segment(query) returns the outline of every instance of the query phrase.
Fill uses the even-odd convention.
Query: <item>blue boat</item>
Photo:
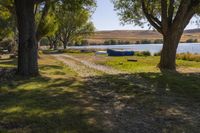
[[[134,55],[134,51],[129,51],[121,50],[117,50],[107,49],[108,56],[133,56]]]

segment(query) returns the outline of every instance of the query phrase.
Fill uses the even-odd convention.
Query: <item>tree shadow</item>
[[[199,116],[200,108],[200,78],[199,74],[158,73],[139,73],[137,74],[106,75],[91,77],[81,81],[75,78],[60,78],[54,79],[46,77],[40,77],[22,80],[18,78],[2,83],[0,89],[0,131],[21,132],[48,132],[52,133],[59,132],[92,133],[130,133],[134,132],[147,133],[153,133],[157,132],[161,133],[172,132],[200,132],[200,114]]]
[[[200,97],[200,78],[199,74],[189,73],[185,74],[167,72],[163,73],[143,73],[133,74],[111,75],[96,77],[91,78],[86,84],[88,91],[83,93],[87,93],[93,97],[91,101],[99,103],[100,107],[96,107],[103,112],[105,126],[113,133],[130,132],[154,133],[157,132],[161,133],[170,132],[199,132],[200,130],[199,123],[200,125],[200,103],[199,105]]]
[[[23,80],[15,78],[14,81],[5,82],[0,88],[0,118],[2,118],[0,121],[0,131],[27,132],[53,132],[51,133],[60,132],[95,132],[102,132],[102,129],[94,124],[93,117],[98,117],[95,114],[95,110],[91,110],[87,108],[87,104],[83,102],[82,94],[78,91],[81,86],[77,83],[76,79],[66,79],[62,78],[58,79],[52,79],[44,77],[36,77],[38,78],[24,79]]]

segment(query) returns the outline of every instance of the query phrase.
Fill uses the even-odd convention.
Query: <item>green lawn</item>
[[[165,72],[161,73],[155,66],[158,61],[158,57],[133,57],[139,60],[137,63],[131,62],[127,62],[127,57],[108,57],[102,56],[93,58],[92,54],[72,54],[81,58],[86,58],[90,61],[94,61],[94,63],[106,65],[117,69],[130,72],[129,74],[111,75],[102,75],[90,78],[86,80],[78,76],[77,73],[70,69],[62,63],[47,55],[43,55],[40,60],[40,68],[41,76],[29,79],[15,76],[5,81],[0,81],[0,132],[27,133],[90,133],[116,133],[122,130],[126,132],[137,131],[138,127],[142,131],[151,131],[164,133],[167,132],[177,132],[175,133],[190,132],[195,133],[200,131],[200,108],[199,104],[200,100],[200,76],[198,72],[194,73],[183,73]],[[185,69],[189,67],[194,68],[198,68],[200,63],[184,61],[178,61],[178,66]],[[0,60],[0,68],[13,68],[17,64],[15,60],[5,60]],[[111,113],[110,115],[106,110]]]
[[[152,72],[160,73],[160,71],[158,67],[157,66],[159,62],[160,58],[159,56],[137,56],[119,57],[110,57],[102,55],[98,55],[96,56],[92,53],[67,53],[84,60],[88,60],[97,64],[105,65],[114,68],[124,71],[130,72],[133,73]],[[177,60],[177,67],[178,71],[179,69],[184,71],[186,68],[186,70],[192,68],[190,69],[194,69],[194,72],[200,72],[200,62],[193,61]],[[136,62],[130,62],[126,60],[128,59],[134,59],[138,61]]]
[[[27,133],[31,132],[38,133],[44,133],[49,132],[56,133],[67,132],[65,133],[94,132],[101,132],[101,129],[96,125],[92,122],[93,117],[98,117],[94,110],[90,108],[90,105],[84,104],[83,101],[85,97],[82,90],[84,87],[81,81],[77,78],[77,74],[61,63],[62,62],[57,61],[51,57],[43,56],[40,60],[40,64],[41,76],[34,78],[29,79],[21,77],[14,77],[6,81],[1,81],[0,84],[0,123],[0,132]],[[14,67],[14,61],[10,60],[0,60],[0,67]]]

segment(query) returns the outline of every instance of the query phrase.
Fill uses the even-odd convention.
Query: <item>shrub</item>
[[[178,60],[182,60],[193,61],[200,62],[200,54],[196,54],[186,53],[180,53],[182,54],[177,54],[176,57]]]
[[[89,45],[89,44],[88,40],[81,40],[81,45]]]
[[[115,45],[119,43],[115,40],[106,40],[104,43],[104,45]]]
[[[156,53],[154,53],[154,56],[161,56],[161,51],[160,51]]]
[[[10,54],[10,59],[14,59],[17,58],[17,55],[13,54],[11,56]]]
[[[58,50],[58,53],[80,53],[80,50],[72,49],[61,49],[63,50]]]
[[[151,53],[148,51],[142,51],[140,52],[136,52],[135,55],[138,56],[151,56]]]
[[[141,44],[140,41],[136,41],[135,44]]]
[[[50,43],[48,39],[48,38],[45,37],[41,39],[40,42],[40,46],[48,46]]]
[[[2,41],[0,43],[1,50],[6,50],[10,53],[12,53],[16,51],[17,47],[12,39],[6,38],[8,39],[5,39]]]
[[[190,39],[186,40],[186,43],[197,43],[199,41],[196,39]]]
[[[163,42],[163,40],[161,39],[158,39],[154,40],[154,43],[157,44],[162,44]]]
[[[124,41],[118,40],[117,44],[130,44],[130,42],[128,41]]]
[[[117,41],[115,40],[110,40],[111,45],[116,45],[117,43]]]
[[[151,40],[144,39],[146,40],[141,40],[141,42],[139,43],[144,44],[151,44],[152,43]]]
[[[42,49],[41,51],[40,49],[38,52],[39,55],[42,55],[43,53]]]

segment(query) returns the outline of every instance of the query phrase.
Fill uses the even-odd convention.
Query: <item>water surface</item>
[[[131,44],[127,45],[102,45],[86,46],[72,46],[68,48],[81,49],[121,49],[125,50],[142,51],[147,51],[151,52],[151,54],[157,53],[157,52],[161,51],[163,44],[138,44],[140,45],[136,44]],[[193,53],[199,53],[200,55],[200,43],[180,43],[177,50],[177,53],[188,53],[186,52]]]

